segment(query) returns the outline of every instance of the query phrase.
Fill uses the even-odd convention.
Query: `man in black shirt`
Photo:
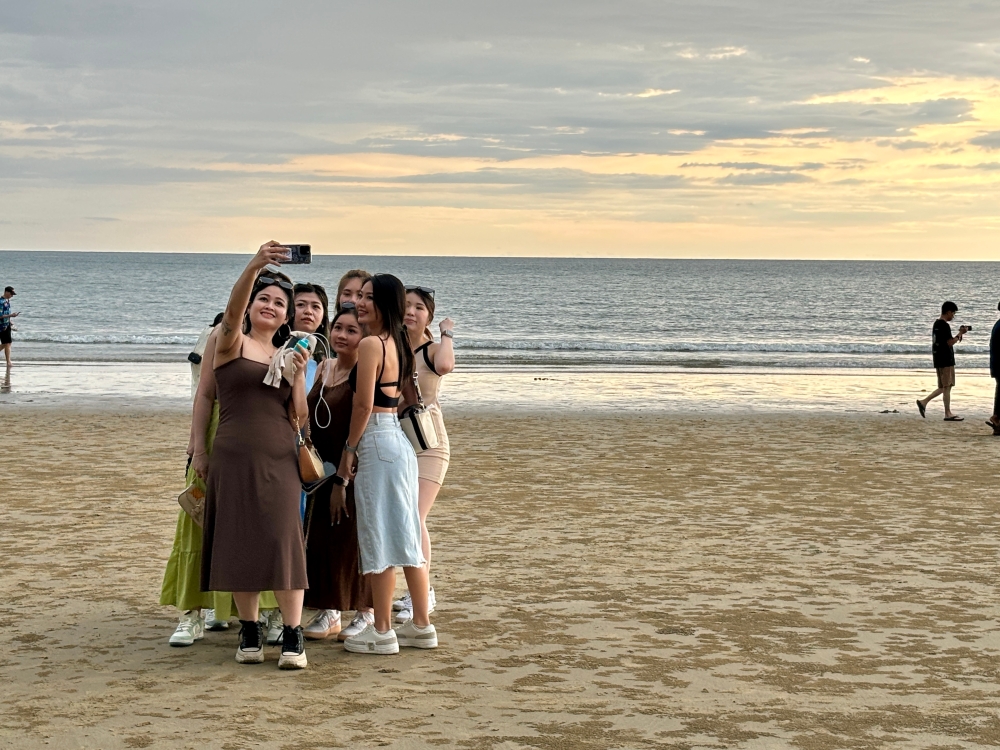
[[[943,395],[945,414],[945,421],[963,421],[963,418],[952,414],[950,407],[950,392],[955,383],[955,366],[954,345],[962,340],[963,336],[970,329],[966,326],[961,326],[958,335],[953,337],[949,323],[953,320],[958,309],[954,302],[947,301],[942,304],[942,315],[933,323],[932,336],[932,347],[933,361],[937,374],[938,387],[924,399],[916,402],[922,418],[924,417],[928,403],[939,395]]]
[[[987,423],[993,428],[993,434],[1000,437],[1000,318],[993,326],[991,334],[990,343],[990,353],[989,357],[991,377],[995,379],[996,382],[993,414]],[[1000,310],[1000,304],[998,304],[998,310]]]

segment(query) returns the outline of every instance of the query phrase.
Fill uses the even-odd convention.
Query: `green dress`
[[[172,606],[182,611],[203,608],[214,608],[216,620],[226,621],[237,614],[231,592],[203,592],[200,587],[202,548],[202,529],[193,522],[186,512],[179,510],[173,546],[165,570],[159,603],[166,606]],[[208,426],[205,444],[207,453],[211,453],[219,420],[219,406],[216,400]],[[260,609],[277,609],[278,605],[273,593],[269,591],[260,593],[259,605]],[[205,484],[189,466],[186,477],[187,484],[194,483],[204,492]]]

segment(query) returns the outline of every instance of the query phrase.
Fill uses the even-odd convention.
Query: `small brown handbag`
[[[311,441],[308,421],[304,430],[299,429],[297,417],[295,421],[298,449],[298,462],[301,481],[308,484],[324,478],[326,474],[323,462]]]

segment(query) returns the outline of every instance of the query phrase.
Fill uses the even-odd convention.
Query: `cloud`
[[[806,175],[796,173],[756,172],[755,173],[731,174],[717,181],[720,185],[755,186],[782,185],[786,184],[811,182],[812,178]]]
[[[710,163],[686,162],[680,165],[683,168],[694,167],[716,167],[728,169],[763,171],[775,173],[822,169],[825,165],[817,162],[803,163],[793,166],[769,164],[756,162],[732,162]]]
[[[970,140],[971,144],[989,149],[1000,149],[1000,130],[997,130],[981,135]]]
[[[232,246],[234,228],[339,212],[369,219],[372,236],[393,232],[396,244],[408,237],[405,223],[386,219],[393,207],[418,206],[445,223],[426,231],[432,248],[471,204],[529,224],[571,230],[606,210],[652,222],[687,221],[691,233],[719,238],[748,221],[802,224],[805,215],[819,233],[860,221],[866,228],[904,214],[913,226],[986,226],[995,212],[988,204],[1000,177],[981,149],[1000,150],[1000,83],[995,42],[983,42],[983,29],[1000,28],[1000,5],[985,3],[961,7],[890,0],[874,7],[845,2],[732,0],[723,6],[666,0],[490,4],[413,3],[345,4],[161,0],[133,3],[83,1],[10,5],[0,19],[0,220],[27,220],[45,233],[4,236],[4,242],[85,244],[80,225],[98,233],[103,222],[62,221],[61,216],[120,217],[104,241],[132,246],[167,236],[142,230],[136,216],[167,215],[207,247]],[[752,215],[735,207],[731,196],[760,189]],[[275,52],[260,52],[261,39],[279,40]]]

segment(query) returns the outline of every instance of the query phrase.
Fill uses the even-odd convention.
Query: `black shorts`
[[[5,330],[0,331],[0,345],[12,343],[12,327],[8,326]]]

